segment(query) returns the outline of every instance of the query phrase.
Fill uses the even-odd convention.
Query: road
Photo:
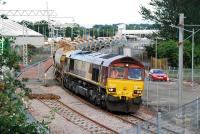
[[[157,106],[159,106],[159,108],[158,109],[162,111],[162,110],[166,111],[166,112],[176,108],[178,105],[178,82],[175,78],[173,81],[167,82],[158,82],[146,80],[145,83],[145,89],[143,98],[144,102],[144,104],[155,107],[155,110],[157,110]],[[200,85],[196,83],[194,83],[193,90],[190,82],[183,82],[182,89],[182,104],[185,104],[190,102],[196,99],[200,94]]]

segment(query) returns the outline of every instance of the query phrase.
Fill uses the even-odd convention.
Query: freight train
[[[104,54],[97,52],[85,51],[79,50],[75,50],[65,51],[62,47],[55,52],[53,57],[54,61],[54,71],[55,77],[66,89],[70,90],[76,94],[80,95],[87,99],[91,102],[108,110],[109,111],[113,111],[129,113],[133,113],[137,111],[142,102],[141,98],[143,94],[144,86],[144,76],[145,72],[144,65],[136,59],[122,55],[112,54]]]

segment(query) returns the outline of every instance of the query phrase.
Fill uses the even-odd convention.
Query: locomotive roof
[[[70,58],[83,61],[91,63],[98,65],[102,64],[104,66],[109,66],[113,61],[127,57],[127,56],[115,54],[105,54],[97,52],[85,51],[75,50],[77,51],[72,52],[70,56]]]

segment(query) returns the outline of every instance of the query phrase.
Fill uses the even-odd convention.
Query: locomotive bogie
[[[110,99],[106,101],[106,106],[109,111],[116,112],[122,112],[129,113],[133,113],[137,112],[137,111],[139,108],[142,102],[141,100],[140,103],[135,103],[135,101],[133,100],[122,100],[116,97],[111,96],[107,97]]]

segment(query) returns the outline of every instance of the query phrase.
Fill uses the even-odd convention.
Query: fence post
[[[41,62],[39,60],[38,69],[37,67],[38,71],[37,69],[38,73],[37,71],[38,75],[38,81],[40,81],[40,72],[41,74],[40,69],[41,69],[40,66]]]
[[[172,100],[171,99],[171,94],[170,89],[171,91],[171,87],[169,85],[169,100]],[[171,105],[170,104],[171,102],[169,101],[169,109],[168,109],[170,113],[171,110],[171,106],[170,108]],[[169,83],[168,82],[168,84],[169,84]]]
[[[159,106],[160,102],[158,90],[158,82],[156,82],[156,90],[157,98],[156,96],[157,104],[157,113],[159,110]]]
[[[141,124],[139,123],[137,123],[136,133],[139,134],[141,134]]]
[[[197,129],[199,129],[200,128],[199,125],[199,97],[197,97]]]
[[[150,80],[146,81],[148,82],[147,85],[147,96],[146,94],[147,100],[147,106],[148,108],[148,103],[149,99],[148,101],[149,95],[149,86]]]
[[[159,111],[157,114],[157,134],[160,134],[161,133],[160,128],[161,130],[160,125],[161,113]]]

